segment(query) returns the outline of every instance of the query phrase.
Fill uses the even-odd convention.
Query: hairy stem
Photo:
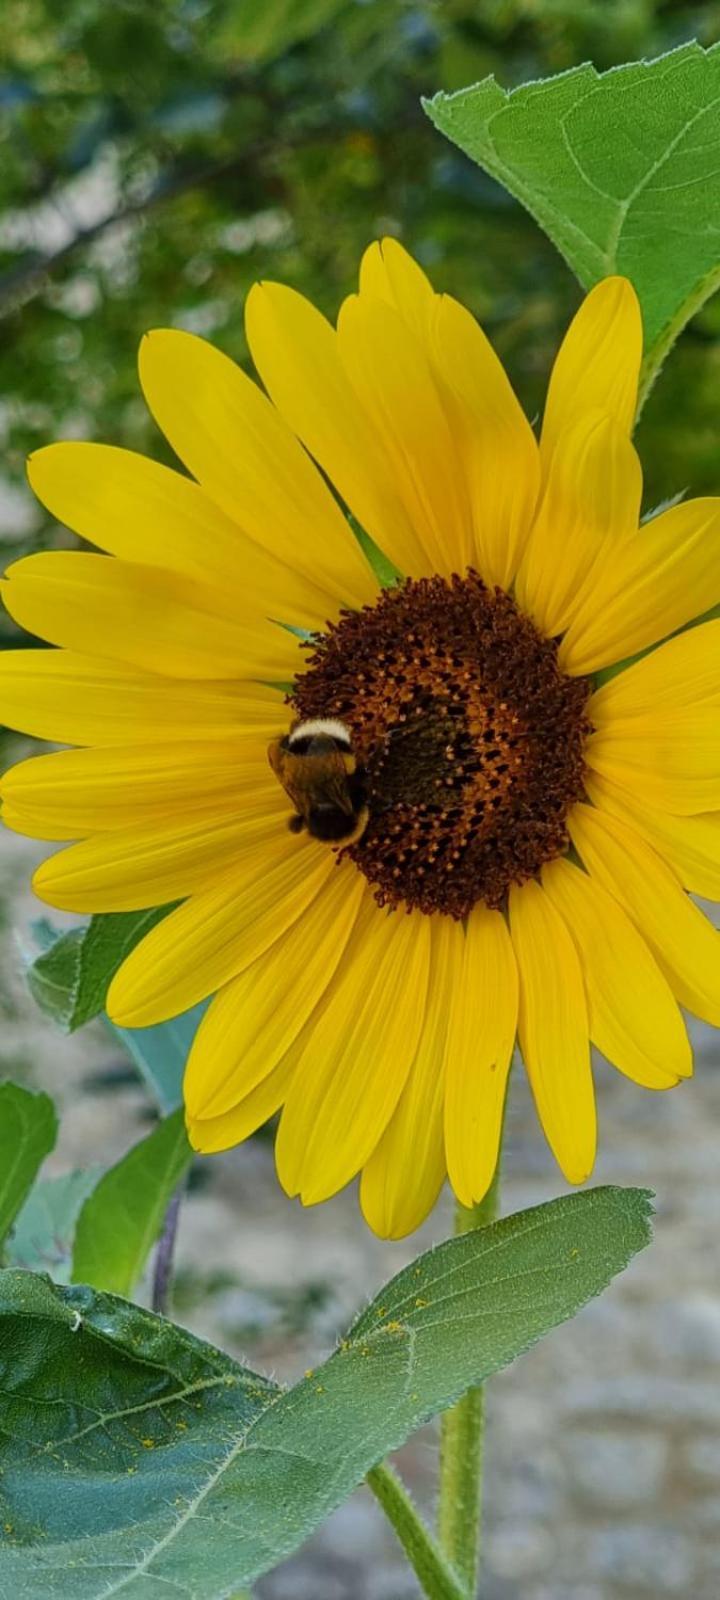
[[[407,1491],[395,1471],[386,1463],[382,1463],[369,1472],[366,1480],[392,1526],[426,1596],[431,1600],[466,1600],[465,1592],[438,1545],[419,1515]]]
[[[640,375],[636,422],[640,419],[645,402],[667,356],[689,320],[693,317],[706,301],[720,286],[720,268],[714,267],[682,302],[675,314],[656,338],[653,344],[644,354]]]
[[[480,1557],[485,1409],[485,1388],[481,1385],[468,1390],[451,1410],[444,1413],[441,1422],[441,1452],[438,1530],[440,1545],[448,1562],[457,1573],[467,1600],[476,1595]],[[499,1163],[492,1184],[482,1202],[469,1209],[458,1204],[456,1211],[456,1233],[463,1233],[487,1226],[498,1215]]]

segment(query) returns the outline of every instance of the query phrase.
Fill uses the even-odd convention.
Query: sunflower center
[[[545,639],[504,591],[488,589],[472,569],[463,577],[411,580],[383,592],[374,606],[342,614],[338,622],[308,642],[309,666],[298,678],[291,703],[300,718],[331,717],[344,721],[352,735],[355,752],[366,773],[369,820],[362,838],[345,851],[374,886],[378,903],[464,917],[478,901],[494,908],[502,904],[511,884],[525,882],[568,847],[567,813],[584,792],[584,744],[591,727],[585,714],[590,684],[559,671],[555,641]]]

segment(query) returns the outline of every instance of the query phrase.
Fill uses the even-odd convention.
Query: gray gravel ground
[[[601,1064],[597,1072],[602,1146],[594,1180],[645,1185],[657,1190],[657,1240],[624,1277],[569,1325],[557,1331],[490,1385],[484,1600],[644,1600],[667,1595],[717,1600],[720,1593],[720,1288],[717,1241],[720,1230],[720,1049],[708,1030],[698,1029],[696,1081],[664,1096],[644,1093]],[[274,1179],[271,1147],[258,1140],[211,1163],[210,1179],[189,1197],[181,1223],[178,1258],[186,1291],[181,1318],[198,1333],[282,1377],[294,1377],[332,1347],[334,1333],[366,1297],[423,1246],[451,1231],[451,1208],[447,1196],[420,1235],[399,1244],[380,1243],[363,1226],[352,1189],[322,1208],[306,1211],[284,1199]],[[85,1077],[120,1064],[119,1050],[98,1023],[69,1040],[58,1035],[25,995],[14,938],[39,911],[27,888],[30,867],[43,847],[0,834],[0,869],[7,919],[0,969],[0,1076],[13,1075],[53,1093],[63,1114],[62,1133],[49,1170],[59,1172],[92,1160],[109,1163],[142,1132],[144,1095],[130,1084],[108,1094],[84,1086]],[[362,1488],[302,1550],[257,1586],[260,1600],[410,1600],[418,1591],[370,1494]],[[511,1094],[503,1204],[508,1212],[550,1197],[565,1189],[542,1142],[523,1078],[516,1072]],[[434,1434],[428,1428],[401,1453],[400,1466],[420,1503],[431,1508],[434,1494]],[[298,1296],[294,1321],[279,1315],[274,1292],[283,1283]],[[303,1297],[316,1308],[304,1321],[296,1309]]]

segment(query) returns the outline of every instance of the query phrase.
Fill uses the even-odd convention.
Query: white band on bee
[[[296,741],[323,736],[330,738],[350,749],[352,741],[350,731],[341,721],[334,719],[316,719],[300,722],[292,729],[288,736],[288,746],[291,750],[293,745]]]

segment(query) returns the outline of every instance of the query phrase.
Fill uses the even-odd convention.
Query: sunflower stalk
[[[485,1386],[481,1385],[468,1390],[453,1408],[443,1414],[441,1427],[440,1487],[438,1517],[438,1533],[441,1550],[460,1579],[463,1594],[470,1600],[476,1593],[480,1565],[485,1415]],[[500,1178],[499,1160],[492,1183],[483,1201],[469,1209],[458,1203],[456,1209],[455,1232],[461,1234],[485,1227],[495,1220],[498,1211]]]
[[[172,1286],[175,1247],[181,1203],[185,1189],[185,1179],[178,1186],[169,1203],[157,1247],[153,1272],[152,1295],[152,1310],[160,1315],[167,1316],[169,1308]]]
[[[428,1600],[474,1600],[479,1575],[484,1449],[484,1384],[470,1389],[441,1420],[440,1486],[437,1540],[426,1526],[399,1477],[386,1461],[369,1472],[366,1480],[394,1530]],[[459,1235],[486,1226],[496,1219],[499,1201],[500,1159],[493,1180],[483,1201],[472,1207],[456,1206],[455,1231]]]

